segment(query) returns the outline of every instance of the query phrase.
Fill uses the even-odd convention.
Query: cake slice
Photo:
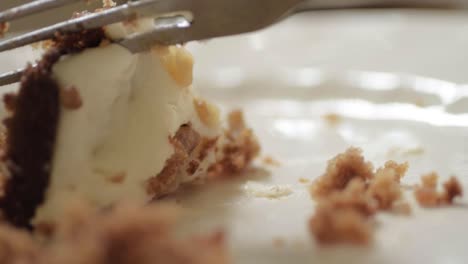
[[[238,171],[247,166],[258,153],[259,147],[251,131],[236,122],[227,132],[222,128],[218,110],[215,106],[196,96],[191,88],[193,59],[184,46],[156,47],[146,52],[133,54],[112,41],[149,27],[149,20],[137,20],[130,23],[118,23],[101,29],[86,31],[76,34],[58,35],[36,68],[29,67],[22,79],[18,96],[5,96],[5,102],[12,115],[5,121],[8,133],[4,158],[6,182],[3,196],[0,203],[5,218],[16,226],[28,227],[53,223],[62,213],[71,199],[81,198],[99,208],[106,208],[122,200],[129,200],[142,204],[176,190],[180,184],[205,178],[209,171],[220,173],[224,169]],[[232,155],[241,155],[233,160]]]

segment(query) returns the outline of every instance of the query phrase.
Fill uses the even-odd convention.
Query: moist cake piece
[[[48,264],[81,263],[94,264],[117,263],[127,264],[134,263],[144,264],[149,263],[223,264],[231,263],[224,240],[224,234],[219,231],[202,235],[176,236],[176,221],[179,217],[175,208],[164,205],[141,207],[128,204],[119,205],[111,210],[104,212],[97,212],[87,205],[80,202],[72,201],[61,219],[57,221],[56,230],[50,236],[42,238],[46,243],[34,238],[30,233],[4,224],[0,225],[0,263],[9,264]]]
[[[244,124],[240,113],[233,114],[228,128],[223,129],[218,109],[213,105],[197,96],[191,87],[193,60],[188,51],[182,46],[157,46],[146,52],[133,54],[112,41],[134,33],[148,30],[152,25],[152,19],[141,19],[126,23],[117,23],[98,30],[87,31],[76,34],[58,35],[36,69],[30,67],[23,78],[17,98],[11,99],[11,115],[6,121],[8,136],[4,162],[7,179],[5,193],[0,202],[5,218],[15,225],[23,227],[50,223],[58,219],[72,198],[81,198],[99,208],[106,208],[121,200],[128,200],[142,204],[176,190],[179,185],[204,178],[209,174],[236,173],[248,166],[259,150],[255,136]]]

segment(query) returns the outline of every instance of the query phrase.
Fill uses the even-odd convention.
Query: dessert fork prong
[[[94,13],[89,14],[4,40],[0,42],[0,52],[16,48],[47,39],[53,38],[56,33],[68,33],[77,32],[87,29],[99,28],[109,24],[144,17],[155,17],[154,29],[131,36],[115,41],[134,53],[144,51],[156,44],[168,45],[251,32],[267,27],[294,13],[309,10],[343,9],[348,8],[406,7],[422,8],[420,7],[466,8],[468,4],[463,0],[254,0],[138,0]],[[8,10],[0,13],[0,23],[6,22],[54,7],[69,4],[78,0],[38,0],[25,6]],[[18,70],[0,75],[0,86],[18,81],[22,71]]]

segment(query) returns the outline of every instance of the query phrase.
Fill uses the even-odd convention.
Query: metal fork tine
[[[86,29],[98,28],[110,24],[134,18],[171,12],[180,11],[184,11],[183,1],[173,0],[141,0],[136,2],[132,2],[99,12],[62,22],[18,36],[0,42],[0,52],[5,51],[48,39],[52,38],[56,32],[68,33],[71,32],[77,32]]]
[[[26,69],[19,69],[14,71],[13,71],[2,74],[0,74],[0,86],[11,84],[16,82],[20,81],[21,78],[25,70]]]
[[[66,33],[101,27],[113,23],[145,16],[154,16],[170,13],[174,16],[158,19],[161,24],[156,24],[152,31],[141,33],[116,41],[132,52],[144,51],[156,43],[165,44],[173,44],[190,41],[237,34],[249,32],[266,27],[293,13],[305,10],[313,10],[373,7],[395,7],[400,6],[417,8],[418,7],[426,7],[430,3],[448,2],[453,3],[450,7],[462,9],[468,8],[466,0],[370,0],[356,0],[352,1],[334,0],[283,0],[279,1],[267,0],[237,0],[233,1],[223,0],[138,0],[103,11],[57,24],[13,38],[0,42],[0,52],[43,40],[52,38],[56,32]],[[0,75],[0,86],[18,81],[22,74],[22,69]],[[196,18],[174,17],[177,13],[188,11]],[[71,0],[59,0],[63,1],[73,1]]]
[[[4,22],[8,22],[17,19],[33,14],[48,10],[54,8],[60,7],[69,4],[83,0],[37,0],[26,4],[22,5],[0,12],[0,23]]]

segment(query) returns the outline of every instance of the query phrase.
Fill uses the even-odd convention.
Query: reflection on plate
[[[216,186],[205,186],[176,196],[182,205],[193,210],[190,229],[225,227],[228,232],[235,257],[241,263],[300,263],[306,260],[314,260],[318,263],[340,263],[351,258],[360,263],[463,263],[468,257],[464,250],[468,230],[464,225],[468,215],[468,206],[435,210],[421,210],[413,203],[414,213],[412,217],[379,216],[379,225],[374,247],[370,249],[353,249],[340,247],[325,250],[317,247],[308,235],[306,221],[313,211],[314,205],[301,178],[312,180],[323,173],[327,160],[351,146],[363,147],[365,157],[380,166],[389,158],[400,162],[409,161],[410,168],[402,183],[410,185],[417,183],[421,174],[435,170],[444,178],[453,174],[459,176],[464,187],[468,188],[468,106],[458,103],[467,99],[466,89],[445,81],[419,77],[366,72],[334,73],[315,72],[316,81],[308,86],[298,85],[294,82],[281,85],[276,84],[291,74],[300,75],[303,68],[296,72],[286,71],[284,75],[275,75],[268,79],[258,80],[253,84],[246,84],[237,89],[203,90],[204,94],[215,99],[226,109],[239,107],[245,110],[249,122],[259,136],[265,153],[273,156],[280,161],[281,167],[267,166],[253,171],[244,178]],[[261,191],[270,188],[287,188],[289,193],[274,200],[252,194],[253,185]],[[285,244],[280,249],[274,246],[278,238]],[[407,192],[408,200],[412,201],[412,192]]]

